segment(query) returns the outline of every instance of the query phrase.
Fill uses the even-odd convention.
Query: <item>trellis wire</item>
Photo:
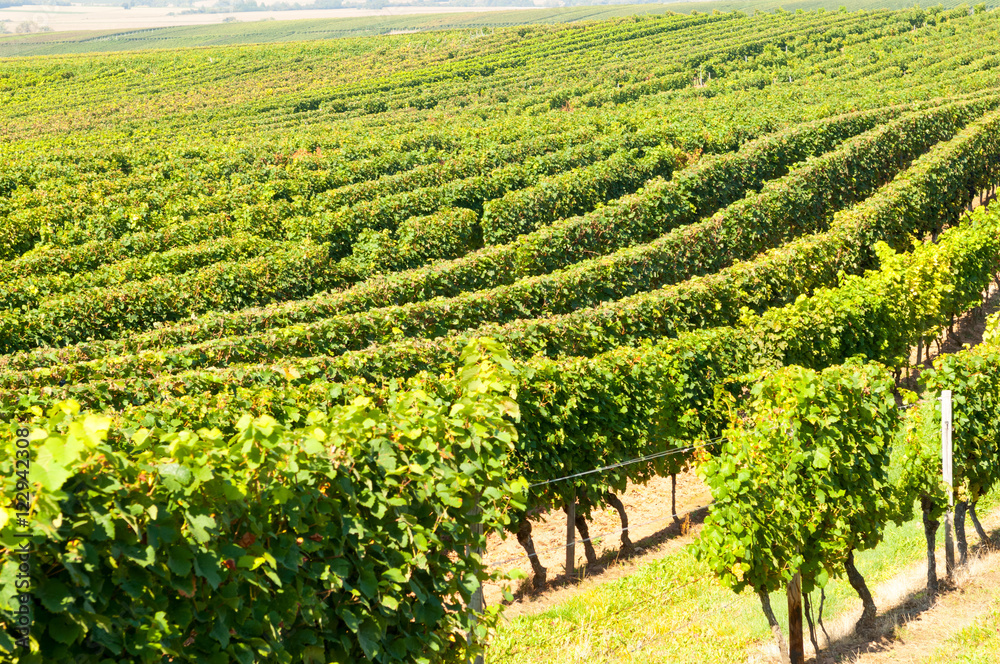
[[[722,436],[700,444],[666,450],[605,466],[553,479],[538,482],[528,485],[529,489],[585,476],[642,462],[704,448],[729,438]],[[917,402],[897,407],[900,411],[905,411],[918,405],[923,402]],[[772,431],[779,427],[770,427],[761,431]]]
[[[706,447],[711,445],[724,438],[719,438],[702,444],[667,450],[605,466],[554,479],[539,482],[529,485],[528,489],[559,482],[605,471],[637,463],[682,453]]]

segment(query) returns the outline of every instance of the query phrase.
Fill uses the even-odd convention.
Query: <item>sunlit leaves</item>
[[[873,546],[881,539],[882,530],[896,512],[896,497],[888,480],[889,449],[899,423],[890,375],[879,365],[853,365],[831,368],[821,373],[792,366],[763,377],[756,385],[745,416],[735,418],[727,434],[729,441],[718,456],[699,470],[712,490],[714,502],[696,550],[725,583],[738,591],[747,586],[769,593],[783,586],[795,573],[801,573],[804,590],[824,585],[831,574],[838,575],[849,552]]]

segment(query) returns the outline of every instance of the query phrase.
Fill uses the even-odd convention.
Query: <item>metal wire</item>
[[[527,488],[533,488],[597,473],[646,461],[691,451],[709,446],[724,438],[719,438],[702,444],[667,450],[601,467],[558,478],[543,481],[532,484]]]
[[[601,467],[553,479],[546,480],[528,485],[529,489],[601,472],[645,461],[704,448],[728,439],[728,436],[721,436],[699,444],[667,450]],[[759,431],[768,432],[781,428],[780,425],[771,427],[755,429]]]

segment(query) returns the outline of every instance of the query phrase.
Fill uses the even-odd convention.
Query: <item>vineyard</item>
[[[969,556],[965,519],[988,541],[975,507],[1000,480],[1000,318],[991,318],[981,344],[941,353],[957,322],[984,313],[991,287],[1000,287],[1000,210],[992,203],[1000,174],[1000,16],[984,6],[953,8],[639,15],[603,20],[309,41],[6,59],[0,67],[0,459],[0,653],[4,662],[399,662],[536,661],[508,644],[500,602],[482,607],[482,585],[508,577],[504,568],[484,561],[486,542],[514,537],[533,571],[526,585],[542,593],[554,576],[535,552],[533,529],[546,516],[565,513],[569,534],[596,561],[588,525],[600,509],[620,514],[622,552],[632,549],[624,493],[695,468],[713,500],[690,552],[713,587],[751,596],[784,643],[771,603],[800,587],[807,614],[834,578],[846,578],[864,605],[858,631],[872,627],[878,609],[854,555],[879,549],[891,528],[918,520],[927,542],[927,593],[946,591],[935,569],[935,540],[952,513],[961,565]],[[941,431],[944,391],[953,394],[953,477],[942,482]],[[670,644],[670,661],[712,661],[713,643]]]

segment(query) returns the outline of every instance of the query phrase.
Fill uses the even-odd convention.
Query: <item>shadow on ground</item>
[[[835,664],[852,662],[862,655],[883,652],[891,649],[900,642],[898,637],[899,629],[918,618],[925,612],[935,606],[937,600],[951,593],[963,591],[945,578],[939,578],[939,591],[936,598],[929,595],[924,587],[905,596],[901,602],[878,615],[876,627],[865,633],[854,631],[838,639],[834,640],[815,657],[806,659],[807,663],[818,664]],[[995,550],[1000,534],[1000,527],[989,531],[989,540],[969,547],[969,558],[972,559],[981,552]]]
[[[577,578],[568,578],[566,574],[549,575],[546,584],[540,588],[534,588],[530,578],[524,580],[513,596],[512,602],[504,602],[505,605],[528,598],[536,597],[552,590],[565,587],[572,584],[577,584],[585,579],[598,577],[619,562],[643,555],[650,549],[688,534],[697,527],[702,525],[708,513],[708,506],[703,506],[687,513],[681,518],[675,518],[671,524],[653,533],[634,542],[631,551],[621,549],[605,551],[594,564],[577,568]]]

